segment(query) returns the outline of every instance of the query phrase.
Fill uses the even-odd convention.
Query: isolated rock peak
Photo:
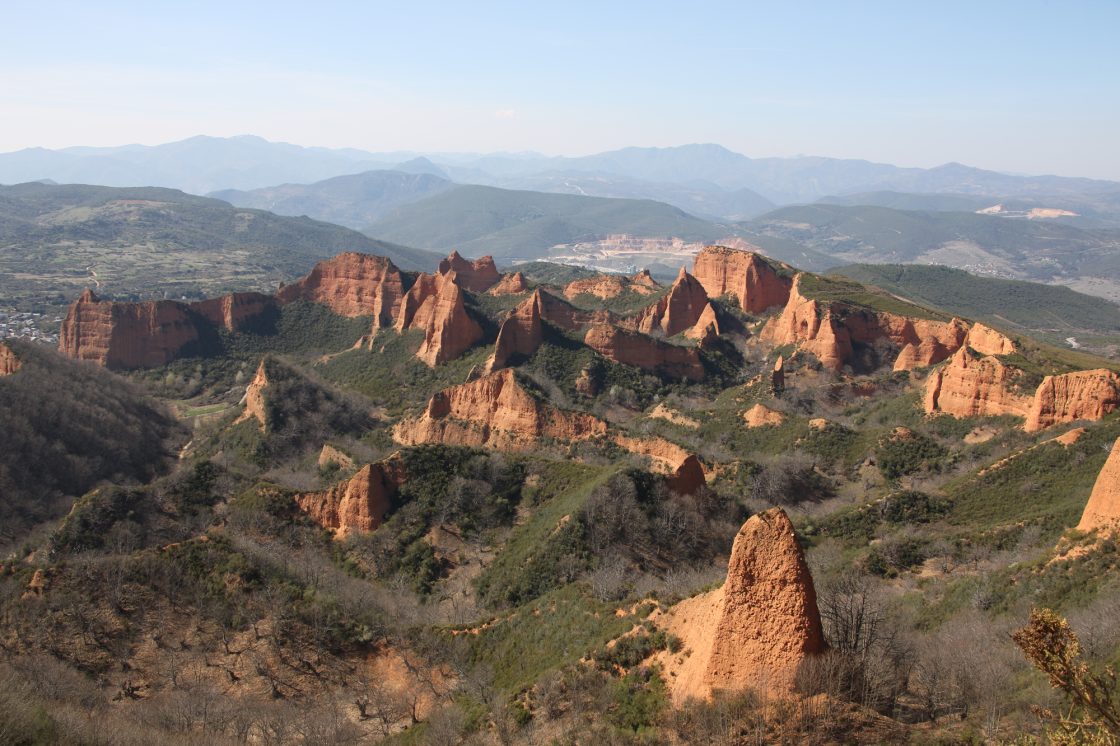
[[[1077,528],[1086,532],[1094,531],[1104,534],[1115,534],[1120,528],[1120,439],[1117,438],[1098,476]]]

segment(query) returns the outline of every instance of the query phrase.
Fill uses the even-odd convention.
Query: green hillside
[[[281,217],[265,211],[235,208],[224,202],[161,188],[129,188],[31,183],[0,188],[0,297],[16,302],[69,299],[90,285],[111,297],[197,297],[237,290],[273,290],[278,282],[300,277],[317,261],[349,249],[387,255],[405,269],[431,269],[439,259],[434,255],[382,242],[342,227],[305,218]]]
[[[883,265],[857,264],[831,269],[829,275],[840,275],[881,288],[956,315],[981,320],[1006,329],[1061,342],[1072,335],[1085,345],[1092,344],[1094,337],[1120,337],[1120,306],[1103,299],[1079,293],[1066,287],[980,276],[944,266],[930,265]]]
[[[818,204],[781,208],[742,225],[750,233],[781,238],[798,243],[832,258],[837,265],[847,263],[936,263],[1013,278],[1043,281],[1070,281],[1085,277],[1120,279],[1120,232],[1105,230],[1088,230],[1046,220],[1030,220],[977,214],[970,212],[898,210],[886,207]]]
[[[655,201],[604,198],[510,190],[481,186],[462,186],[393,210],[391,214],[365,229],[365,233],[383,240],[441,251],[454,248],[467,255],[491,254],[497,257],[530,259],[544,257],[551,246],[602,238],[608,235],[622,233],[645,237],[678,237],[693,241],[714,240],[726,234],[728,229],[692,216],[676,208]]]

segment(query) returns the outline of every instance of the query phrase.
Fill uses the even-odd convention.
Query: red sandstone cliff
[[[518,271],[511,274],[504,274],[496,284],[486,292],[491,295],[514,295],[524,293],[530,290],[528,283],[522,272]]]
[[[563,292],[566,298],[573,299],[580,295],[591,295],[601,299],[606,300],[617,297],[627,292],[633,292],[644,295],[654,293],[662,287],[652,277],[647,270],[643,270],[631,277],[627,277],[623,275],[597,275],[572,281],[565,287]]]
[[[500,281],[501,276],[491,256],[484,256],[473,261],[463,258],[457,251],[453,251],[448,257],[440,262],[438,269],[439,274],[444,275],[453,273],[458,276],[457,281],[460,286],[473,292],[483,292]]]
[[[1023,428],[1029,432],[1041,430],[1053,425],[1081,420],[1099,420],[1117,409],[1120,404],[1120,375],[1106,369],[1096,369],[1053,376],[1046,376],[1036,391]]]
[[[834,316],[830,306],[803,296],[800,291],[801,274],[795,278],[789,293],[788,300],[782,312],[768,321],[762,330],[761,339],[776,346],[794,344],[817,357],[825,368],[838,372],[852,357],[852,340],[848,330],[842,322]]]
[[[1114,444],[1107,459],[1098,476],[1077,528],[1081,531],[1095,531],[1105,534],[1115,534],[1120,528],[1120,438]]]
[[[721,246],[707,246],[696,256],[692,273],[711,298],[729,294],[735,295],[742,310],[751,313],[759,313],[769,308],[787,303],[791,286],[791,278],[778,273],[771,263],[755,252],[741,251]]]
[[[659,333],[665,336],[672,336],[690,329],[696,325],[707,310],[710,310],[707,294],[700,282],[682,267],[669,293],[628,321],[627,326],[631,326],[644,334]]]
[[[429,301],[431,310],[429,317],[424,319],[425,338],[417,353],[419,359],[432,366],[458,357],[482,338],[483,330],[466,311],[464,291],[458,284],[448,279],[443,279],[436,293]]]
[[[59,352],[75,359],[90,361],[112,369],[129,369],[164,365],[178,357],[187,346],[198,341],[208,332],[220,327],[234,332],[272,305],[272,298],[256,293],[239,293],[188,304],[174,301],[152,301],[134,303],[99,300],[91,290],[86,290],[70,307],[60,330]]]
[[[622,329],[610,324],[594,324],[588,330],[584,339],[586,345],[612,361],[695,381],[703,379],[704,369],[701,363],[699,353],[695,347],[683,347],[658,340],[643,334]]]
[[[967,345],[982,355],[1007,355],[1015,352],[1015,344],[1011,339],[999,332],[981,323],[977,322],[973,324],[968,333],[967,340]]]
[[[679,704],[691,698],[705,699],[718,690],[733,692],[754,689],[778,696],[792,694],[798,669],[805,660],[826,650],[813,581],[788,516],[778,507],[749,518],[735,537],[724,586],[675,605],[657,623],[683,640],[685,653],[659,655],[674,702]]]
[[[292,284],[280,288],[275,296],[281,304],[301,299],[323,304],[342,316],[351,317],[373,315],[378,328],[392,323],[404,292],[401,272],[389,259],[355,252],[347,252],[317,263],[307,276]]]
[[[627,451],[648,457],[651,463],[651,470],[665,476],[667,485],[671,490],[683,494],[694,494],[706,485],[706,477],[702,464],[696,456],[678,445],[660,437],[635,438],[623,435],[614,435],[614,442]]]
[[[365,532],[372,531],[379,527],[391,506],[391,501],[400,485],[404,482],[403,463],[398,455],[384,461],[366,465],[349,479],[341,481],[326,491],[297,494],[294,499],[299,509],[306,513],[317,523],[325,528],[334,530],[336,538],[340,538],[351,532]]]
[[[12,349],[5,342],[0,342],[0,376],[5,376],[13,374],[21,368],[21,362]]]
[[[1004,364],[995,357],[990,356],[978,358],[967,348],[963,347],[954,354],[949,363],[931,372],[925,384],[924,406],[927,413],[942,412],[956,417],[1012,415],[1025,417],[1031,405],[1031,396],[1019,391],[1016,385],[1022,378],[1022,371]]]
[[[250,419],[257,419],[261,431],[266,431],[268,422],[267,411],[265,396],[270,383],[267,370],[267,359],[263,359],[259,365],[253,378],[246,388],[242,403],[244,407],[243,413],[235,420],[234,424]]]
[[[520,382],[512,369],[504,369],[465,384],[449,388],[433,396],[421,417],[402,421],[393,429],[393,439],[405,445],[432,443],[485,446],[502,450],[523,451],[535,448],[541,439],[568,441],[581,440],[601,435],[607,431],[605,423],[590,415],[559,410],[529,392]]]
[[[539,290],[530,297],[517,306],[501,324],[493,353],[487,364],[487,372],[491,372],[507,366],[510,360],[515,356],[528,356],[535,352],[543,341],[542,304],[541,292]]]

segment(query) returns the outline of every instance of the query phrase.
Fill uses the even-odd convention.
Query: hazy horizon
[[[1120,148],[1108,147],[1120,125],[1119,54],[1111,37],[1120,20],[1120,6],[1102,1],[1053,6],[1043,3],[940,4],[933,10],[877,2],[839,8],[814,2],[777,7],[714,3],[688,9],[660,3],[601,8],[584,2],[526,7],[497,3],[463,7],[433,3],[413,10],[346,2],[310,7],[292,2],[230,6],[205,2],[182,7],[138,9],[124,2],[87,4],[55,1],[7,8],[0,46],[0,94],[6,103],[0,150],[168,143],[201,134],[219,137],[253,134],[272,141],[377,152],[480,153],[533,151],[548,155],[584,155],[623,148],[715,143],[753,158],[807,155],[929,168],[953,161],[1004,173],[1074,176],[1120,180]]]

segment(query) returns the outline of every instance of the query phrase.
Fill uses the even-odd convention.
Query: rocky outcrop
[[[711,298],[730,294],[735,296],[742,310],[749,313],[760,313],[769,308],[786,304],[789,298],[792,279],[785,273],[779,273],[771,262],[755,252],[737,250],[721,246],[710,246],[704,248],[695,258],[692,273]]]
[[[517,272],[504,274],[498,282],[486,292],[495,296],[521,294],[530,291],[528,283],[522,272]]]
[[[1032,401],[1030,396],[1019,392],[1018,385],[1024,376],[1021,371],[1005,364],[993,356],[977,357],[965,346],[954,354],[949,363],[931,372],[926,382],[923,402],[926,413],[944,413],[957,417],[1010,415],[1023,417],[1027,414]]]
[[[100,300],[88,289],[70,307],[60,331],[59,352],[74,359],[90,361],[111,369],[129,369],[164,365],[176,358],[186,347],[200,339],[200,317],[191,313],[187,305],[172,301],[152,301],[141,303],[128,303]]]
[[[812,578],[788,516],[778,507],[751,517],[735,536],[725,582],[721,588],[681,602],[655,622],[683,640],[684,654],[662,653],[659,657],[675,704],[691,699],[706,699],[716,691],[736,692],[751,689],[779,697],[793,693],[798,669],[808,657],[822,653],[826,648]]]
[[[590,324],[601,323],[612,323],[616,321],[614,315],[605,310],[585,311],[548,292],[539,288],[535,291],[539,296],[538,300],[542,319],[566,331],[576,331]]]
[[[468,290],[480,293],[487,290],[500,281],[501,277],[491,256],[484,256],[473,261],[463,258],[457,251],[453,251],[448,257],[440,262],[438,269],[440,275],[456,274],[459,285]]]
[[[743,418],[748,428],[754,428],[779,425],[784,422],[785,416],[780,412],[771,409],[760,403],[757,403],[743,414]]]
[[[326,305],[337,314],[348,317],[373,316],[376,329],[392,324],[404,291],[404,282],[400,270],[387,258],[354,252],[346,252],[316,264],[309,274],[293,284],[281,287],[275,296],[282,305],[299,299]]]
[[[59,352],[75,359],[90,361],[111,369],[132,369],[165,365],[183,354],[185,349],[205,338],[213,336],[220,327],[235,332],[270,307],[273,302],[271,298],[257,293],[239,293],[197,302],[151,301],[136,303],[100,300],[91,290],[86,290],[70,307],[60,330]]]
[[[355,466],[354,461],[350,456],[331,444],[328,443],[323,445],[317,460],[318,467],[322,469],[333,464],[341,469],[351,469]]]
[[[483,335],[482,327],[466,311],[464,290],[459,286],[460,277],[456,272],[436,276],[421,274],[400,302],[394,328],[399,332],[411,329],[424,329],[425,338],[415,356],[430,366],[455,359],[481,339]],[[369,345],[375,344],[371,333]]]
[[[679,426],[694,430],[699,429],[700,425],[699,421],[669,407],[663,402],[657,405],[649,412],[647,416],[652,418],[665,420]]]
[[[480,325],[467,313],[464,292],[455,281],[444,280],[431,301],[431,314],[425,326],[425,338],[416,354],[418,358],[432,367],[440,363],[457,358],[483,337],[483,331]]]
[[[501,324],[493,353],[487,364],[487,371],[491,372],[506,367],[511,359],[517,356],[527,357],[535,352],[542,343],[544,338],[542,293],[538,290],[530,297],[517,306]]]
[[[774,363],[771,374],[771,380],[770,384],[771,392],[777,395],[783,393],[785,386],[785,369],[783,356],[779,355]]]
[[[833,314],[831,306],[803,296],[800,291],[802,275],[797,275],[789,292],[788,300],[782,312],[768,321],[762,330],[761,339],[776,346],[795,345],[807,352],[814,354],[825,368],[839,372],[851,358],[853,349],[850,333],[840,319]]]
[[[303,493],[295,496],[296,505],[314,521],[321,526],[334,531],[336,538],[341,538],[352,532],[369,532],[379,527],[392,504],[392,499],[405,478],[403,462],[397,455],[384,461],[366,465],[350,478],[341,481],[327,491]]]
[[[683,332],[684,336],[691,339],[700,340],[701,342],[720,336],[720,327],[717,315],[714,308],[711,303],[706,303],[704,309],[694,326]]]
[[[274,305],[273,298],[262,293],[235,293],[217,298],[205,300],[189,304],[190,308],[201,315],[214,326],[229,331],[237,331]]]
[[[1104,465],[1099,473],[1079,523],[1076,529],[1086,532],[1094,531],[1106,535],[1116,534],[1120,528],[1120,438],[1114,444]]]
[[[449,388],[433,396],[423,414],[419,417],[402,421],[393,429],[393,439],[402,444],[443,443],[480,446],[512,451],[532,450],[543,439],[578,441],[602,435],[606,432],[606,423],[590,415],[559,410],[532,393],[520,382],[513,369],[503,369],[465,384]]]
[[[977,322],[969,329],[967,337],[967,345],[977,352],[983,355],[1007,355],[1015,352],[1015,344],[1009,337],[981,323]]]
[[[681,494],[694,494],[707,484],[702,464],[697,457],[678,445],[660,437],[635,438],[623,435],[616,435],[613,442],[629,452],[648,457],[651,465],[651,470],[665,476],[667,485],[670,489]]]
[[[635,317],[627,320],[627,325],[645,334],[658,333],[668,337],[690,330],[698,323],[706,311],[711,311],[707,295],[702,285],[682,267],[676,280],[667,294]],[[714,322],[714,311],[710,317]]]
[[[8,344],[0,341],[0,376],[6,376],[16,373],[21,367],[21,363],[18,357]]]
[[[250,419],[257,419],[261,432],[267,431],[268,419],[266,401],[266,393],[270,384],[267,367],[268,362],[265,358],[259,365],[253,378],[247,387],[241,403],[244,407],[242,414],[235,420],[234,425]]]
[[[1078,420],[1099,420],[1117,409],[1120,404],[1120,376],[1108,369],[1096,369],[1051,376],[1046,376],[1036,391],[1023,428],[1029,432],[1041,430],[1056,424],[1072,422]]]
[[[588,330],[583,341],[586,345],[610,360],[677,378],[683,378],[696,381],[704,378],[704,370],[698,351],[693,347],[682,347],[658,340],[643,334],[622,329],[611,324],[594,324]]]
[[[963,345],[969,332],[969,327],[965,322],[955,318],[948,322],[922,319],[913,319],[891,314],[878,314],[877,318],[883,335],[901,348],[893,367],[894,371],[907,371],[936,364],[947,359]],[[858,342],[858,335],[853,335]]]
[[[661,287],[652,277],[647,270],[643,270],[631,277],[623,275],[597,275],[572,281],[564,289],[563,293],[568,299],[573,299],[581,295],[590,295],[603,300],[608,300],[630,292],[646,295],[659,291]]]

